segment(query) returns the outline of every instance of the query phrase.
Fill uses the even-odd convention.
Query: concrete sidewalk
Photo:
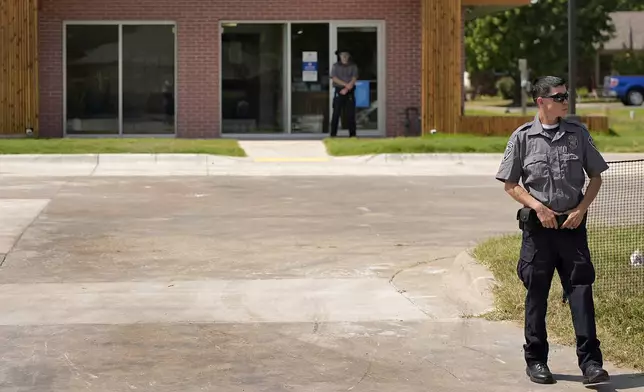
[[[321,176],[349,175],[354,176],[456,176],[460,175],[475,176],[494,176],[502,158],[502,154],[389,154],[343,157],[323,157],[313,148],[308,152],[308,157],[280,155],[268,147],[266,149],[258,148],[254,151],[255,158],[249,157],[242,158],[199,154],[90,154],[68,155],[0,155],[0,176],[48,177],[111,176]],[[636,159],[644,159],[644,154],[604,154],[608,161]]]
[[[330,157],[327,152],[324,143],[318,140],[306,141],[291,141],[287,140],[281,141],[250,141],[240,140],[239,145],[245,151],[247,156],[256,162],[323,162],[328,161]]]

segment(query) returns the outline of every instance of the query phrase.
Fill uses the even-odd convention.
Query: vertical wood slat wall
[[[458,133],[460,124],[462,95],[461,89],[462,81],[461,65],[462,47],[461,21],[462,15],[461,0],[421,0],[422,24],[422,65],[421,98],[422,128],[423,133],[428,133],[432,128],[441,133]]]
[[[36,136],[38,132],[39,95],[38,80],[38,0],[0,0],[0,136],[19,135],[25,135],[26,128],[32,128]]]

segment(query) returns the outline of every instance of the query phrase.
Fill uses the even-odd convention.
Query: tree
[[[532,78],[536,75],[550,74],[566,76],[568,60],[568,29],[567,0],[540,0],[536,3],[477,18],[465,24],[466,66],[469,72],[492,70],[510,75],[518,82],[519,74],[517,63],[519,58],[527,59]],[[577,37],[578,57],[581,65],[593,60],[596,46],[609,40],[615,31],[608,14],[629,3],[642,3],[644,7],[644,0],[578,0]]]
[[[644,0],[618,0],[617,5],[615,11],[644,11]]]

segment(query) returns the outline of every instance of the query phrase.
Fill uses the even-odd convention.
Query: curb
[[[500,162],[504,154],[492,153],[418,153],[416,154],[410,153],[408,154],[380,154],[368,155],[369,159],[379,158],[388,161],[448,161],[452,162],[475,161],[489,161]]]
[[[177,162],[208,163],[215,161],[244,162],[253,162],[252,157],[240,157],[211,154],[177,153],[161,153],[157,154],[141,153],[100,153],[98,154],[0,154],[0,163],[12,164],[17,163],[21,164],[28,163],[82,163],[86,164],[109,163],[173,163]],[[343,156],[329,156],[324,158],[324,162],[364,164],[373,164],[413,162],[431,162],[461,165],[478,165],[484,163],[490,163],[497,166],[502,158],[502,154],[492,153],[403,153],[399,154],[378,154]],[[644,153],[604,153],[604,157],[607,161],[630,160],[644,159]]]
[[[58,164],[97,164],[99,158],[98,154],[2,154],[0,157],[0,164],[24,164],[28,163],[43,164],[47,164],[51,163]]]
[[[116,154],[99,154],[0,154],[0,164],[24,164],[28,163],[39,164],[93,164],[93,165],[105,163],[114,164],[126,164],[141,163],[145,164],[174,163],[189,163],[206,165],[215,161],[249,161],[248,157],[238,157],[207,154],[167,154],[163,153],[159,154],[128,154],[130,153]]]
[[[470,255],[469,250],[461,252],[454,260],[454,267],[461,271],[466,281],[470,283],[476,293],[489,302],[493,302],[492,288],[496,285],[496,281],[491,271],[480,263]]]
[[[494,309],[494,297],[491,289],[496,285],[496,281],[490,271],[471,257],[468,250],[460,253],[456,256],[448,273],[445,277],[445,285],[450,289],[447,293],[448,297],[460,304],[462,312],[472,316],[478,316]]]

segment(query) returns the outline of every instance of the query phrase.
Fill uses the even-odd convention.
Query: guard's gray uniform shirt
[[[510,181],[518,184],[520,179],[527,191],[536,199],[555,212],[562,213],[574,208],[581,202],[585,183],[585,173],[590,177],[596,176],[608,169],[608,165],[595,146],[589,132],[583,125],[568,119],[561,119],[558,131],[550,134],[543,129],[537,115],[533,121],[526,123],[513,132],[509,140],[501,163],[496,178],[503,182]]]
[[[358,69],[357,65],[353,64],[343,64],[340,62],[336,62],[338,63],[333,64],[331,72],[331,78],[336,77],[341,80],[347,83],[351,81],[353,77],[358,78]],[[342,88],[343,87],[333,82],[334,87]]]

